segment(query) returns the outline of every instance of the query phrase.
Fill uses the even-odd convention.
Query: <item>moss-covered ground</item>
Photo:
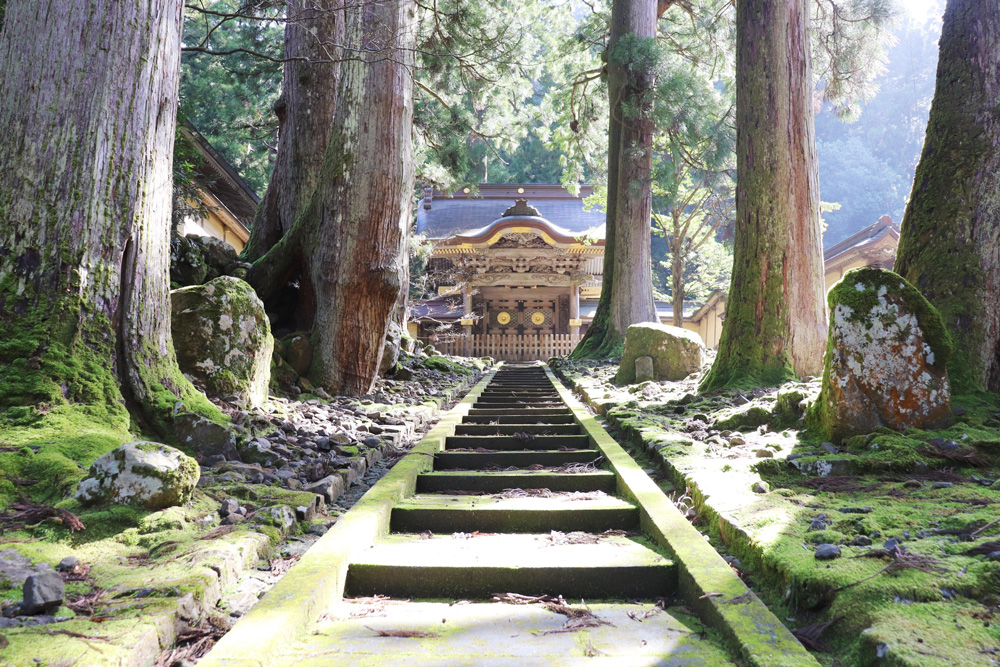
[[[813,636],[816,658],[828,666],[905,665],[997,665],[1000,659],[1000,552],[1000,514],[1000,399],[991,393],[956,397],[956,423],[946,430],[894,432],[884,428],[834,446],[806,431],[800,418],[803,404],[818,394],[818,383],[788,383],[779,388],[698,394],[696,375],[684,381],[615,387],[610,381],[618,367],[607,363],[563,361],[556,368],[607,420],[607,426],[661,466],[676,490],[675,499],[710,538],[790,629]],[[819,544],[837,545],[841,555],[829,561],[815,558]],[[821,633],[815,631],[822,623],[832,623]]]
[[[288,536],[272,521],[255,521],[251,515],[260,508],[310,506],[316,495],[276,484],[216,481],[200,485],[187,505],[154,512],[118,505],[81,506],[73,497],[77,483],[86,476],[93,461],[122,443],[146,437],[125,414],[98,414],[79,405],[53,402],[10,407],[0,415],[0,550],[13,549],[34,561],[56,565],[68,555],[80,559],[77,571],[65,575],[67,597],[57,615],[72,619],[55,624],[3,629],[0,645],[0,666],[150,664],[161,651],[172,646],[176,630],[192,619],[180,619],[179,611],[189,599],[202,622],[226,623],[225,615],[215,609],[226,588],[233,585],[242,571],[268,559],[274,547]],[[389,382],[373,400],[339,401],[353,409],[379,412],[392,418],[391,424],[403,424],[417,415],[425,426],[448,400],[462,394],[472,372],[442,358],[435,384]],[[20,525],[13,518],[23,506],[48,506],[77,515],[85,529],[74,532],[57,517],[31,525]],[[236,525],[221,525],[219,511],[222,500],[234,497],[252,518]],[[241,437],[245,438],[281,426],[283,401],[255,426],[252,414]],[[0,579],[0,607],[20,601],[21,585]],[[317,520],[329,527],[341,510],[331,508],[312,522],[297,523],[292,534],[314,529]],[[324,400],[302,393],[299,400],[335,403],[338,398]]]

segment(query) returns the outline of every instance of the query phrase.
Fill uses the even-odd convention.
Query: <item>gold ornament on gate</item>
[[[545,322],[545,314],[540,311],[535,311],[531,316],[531,322],[536,326],[542,326]]]
[[[508,325],[511,321],[511,317],[510,313],[506,312],[501,312],[496,315],[497,322],[501,325]]]

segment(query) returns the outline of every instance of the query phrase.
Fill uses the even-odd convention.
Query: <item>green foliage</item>
[[[242,52],[219,56],[187,51],[182,57],[179,115],[192,123],[205,138],[227,159],[254,190],[261,193],[265,191],[273,166],[271,161],[278,121],[271,110],[281,90],[282,64]],[[188,47],[204,46],[218,53],[243,48],[279,60],[283,54],[283,23],[264,20],[228,19],[207,15],[188,8],[185,12],[183,46]],[[237,0],[209,0],[201,5],[206,9],[221,12],[239,12],[265,18],[281,17],[284,5],[268,2],[244,2]]]

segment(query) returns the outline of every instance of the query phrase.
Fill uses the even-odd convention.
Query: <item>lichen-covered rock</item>
[[[219,397],[235,396],[251,405],[258,405],[267,399],[273,341],[263,303],[247,283],[234,277],[223,276],[203,285],[178,289],[171,293],[173,341],[181,369],[205,387],[207,394]]]
[[[193,236],[172,236],[170,244],[170,280],[182,286],[197,285],[202,284],[207,279],[208,271],[208,266],[199,244],[195,241]]]
[[[850,271],[828,294],[831,317],[828,347],[820,396],[807,415],[807,425],[837,442],[849,436],[869,433],[882,425],[901,432],[907,428],[941,428],[951,423],[950,386],[945,364],[952,349],[940,315],[914,287],[897,274],[883,269],[864,268]]]
[[[181,444],[198,455],[202,459],[212,456],[222,455],[228,460],[241,460],[235,433],[225,426],[193,413],[182,412],[174,416],[174,427],[176,435]]]
[[[705,345],[697,333],[682,328],[651,322],[632,324],[627,331],[619,370],[614,379],[616,384],[633,384],[636,380],[636,359],[645,356],[653,357],[654,377],[657,381],[667,380],[674,381],[681,380],[700,369]]]
[[[122,445],[97,459],[92,466],[88,477],[77,484],[76,499],[85,505],[107,501],[155,510],[187,503],[200,477],[200,470],[196,461],[175,448],[159,443],[144,441],[137,441]]]

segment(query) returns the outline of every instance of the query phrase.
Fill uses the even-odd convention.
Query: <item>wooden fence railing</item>
[[[444,354],[479,357],[487,356],[506,361],[521,361],[544,360],[569,354],[575,348],[581,337],[577,334],[543,334],[537,335],[475,334],[470,337],[458,338],[445,341],[427,341]]]

